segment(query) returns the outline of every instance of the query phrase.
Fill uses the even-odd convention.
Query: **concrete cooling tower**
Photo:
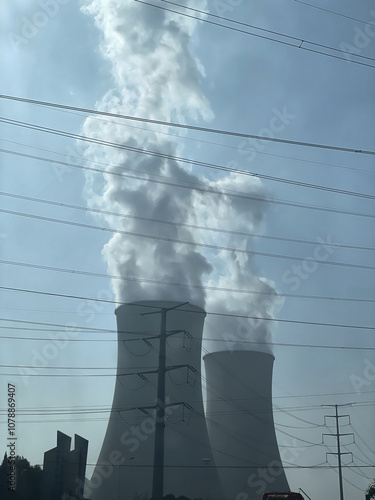
[[[204,413],[200,375],[201,367],[201,343],[205,312],[196,306],[185,304],[178,310],[179,303],[166,301],[148,301],[121,305],[116,311],[118,330],[118,365],[112,412],[98,461],[92,477],[88,483],[87,494],[92,500],[119,499],[123,500],[150,499],[155,491],[155,480],[163,495],[172,494],[177,497],[182,495],[191,499],[222,500],[222,491],[209,443]],[[162,405],[156,400],[160,393],[160,386],[158,382],[158,369],[160,370],[160,353],[165,362],[165,399],[164,458],[160,436],[161,421],[159,412]],[[160,331],[165,331],[165,360],[161,348]],[[162,490],[160,480],[161,474],[164,481]]]
[[[227,500],[260,500],[265,491],[289,491],[289,487],[282,465],[275,433],[272,409],[272,374],[274,358],[272,354],[262,352],[240,351],[208,353],[204,358],[207,388],[207,401],[206,414],[209,437],[222,486]]]

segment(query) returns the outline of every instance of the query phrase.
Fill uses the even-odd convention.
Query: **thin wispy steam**
[[[250,248],[250,238],[190,229],[180,224],[189,224],[247,232],[260,231],[265,203],[218,193],[229,190],[246,192],[266,200],[267,195],[261,181],[254,177],[244,177],[234,173],[221,177],[216,181],[209,180],[199,171],[191,171],[177,161],[91,145],[86,151],[87,158],[117,166],[115,171],[135,171],[143,179],[130,179],[109,174],[115,167],[107,167],[108,173],[99,178],[97,174],[87,174],[85,193],[89,205],[109,211],[169,221],[174,224],[163,224],[109,216],[104,217],[112,228],[196,243],[210,243],[238,248]],[[209,103],[203,94],[201,82],[204,77],[202,66],[191,54],[189,46],[197,21],[145,6],[131,0],[93,0],[84,2],[83,12],[93,17],[101,36],[101,52],[111,62],[114,86],[97,104],[98,108],[113,112],[171,121],[211,120],[213,116]],[[189,301],[208,309],[247,314],[253,309],[262,307],[266,315],[273,307],[264,307],[264,295],[227,293],[212,291],[205,297],[204,286],[267,291],[271,297],[276,293],[271,284],[258,276],[249,255],[208,249],[197,246],[155,239],[147,239],[116,233],[104,247],[103,252],[111,274],[142,279],[180,283],[185,286],[170,286],[134,281],[112,280],[117,302],[158,299]],[[103,140],[170,155],[180,154],[178,142],[151,125],[144,130],[120,123],[88,118],[84,124],[84,133]],[[184,189],[150,181],[156,176],[178,179],[178,183],[203,184],[217,192],[209,193],[193,189]],[[193,6],[194,2],[185,0],[184,4]]]

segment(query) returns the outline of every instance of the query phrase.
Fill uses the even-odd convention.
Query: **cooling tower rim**
[[[206,358],[213,357],[217,357],[217,355],[220,355],[224,353],[228,353],[232,355],[233,354],[234,355],[239,353],[244,354],[242,353],[250,354],[254,355],[254,354],[262,356],[263,355],[268,357],[272,357],[275,361],[275,357],[273,353],[269,352],[252,350],[247,350],[235,349],[231,351],[227,350],[217,351],[210,353],[208,353],[203,356],[203,359],[205,362]]]
[[[140,306],[147,307],[150,309],[150,313],[153,309],[157,310],[163,308],[171,308],[183,303],[182,301],[166,300],[137,300],[139,301],[125,302],[116,307],[115,312],[116,316],[120,311],[122,309],[131,306]],[[206,317],[206,311],[202,308],[189,302],[177,310],[179,310],[183,312],[204,314]]]

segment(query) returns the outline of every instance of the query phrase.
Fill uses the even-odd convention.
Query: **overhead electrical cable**
[[[17,261],[0,260],[1,264],[33,268],[52,271],[63,272],[70,274],[81,274],[85,275],[105,278],[118,279],[125,281],[131,281],[150,284],[191,288],[229,292],[244,293],[249,294],[270,296],[276,298],[280,297],[297,298],[301,298],[332,301],[347,301],[369,303],[374,303],[375,299],[366,299],[324,296],[304,295],[278,292],[273,291],[269,292],[225,287],[221,287],[195,284],[191,283],[173,282],[162,280],[158,280],[126,276],[122,275],[113,275],[88,271],[84,271],[45,266],[36,264],[24,263]]]
[[[256,233],[244,232],[211,227],[203,226],[171,221],[140,216],[87,207],[74,205],[55,201],[21,195],[13,193],[3,192],[0,191],[0,196],[7,197],[44,204],[72,209],[91,213],[115,216],[142,221],[164,224],[179,227],[185,227],[191,229],[214,232],[221,234],[226,234],[282,241],[305,244],[311,244],[316,245],[317,241],[308,240],[267,235]],[[335,248],[346,248],[358,250],[375,250],[375,247],[348,245],[335,242]]]
[[[234,377],[237,381],[238,385],[244,382],[240,379],[234,374],[233,370],[229,370],[225,364],[221,363],[215,358],[213,358],[215,364],[219,366],[223,370],[227,373],[229,377]],[[298,420],[306,424],[306,420],[292,414],[292,413],[288,412],[286,408],[282,408],[274,403],[273,406],[273,411],[281,411]],[[206,355],[210,353],[207,348],[203,345],[201,348]],[[287,435],[291,438],[290,434],[283,431],[279,431],[283,434]],[[220,389],[216,388],[216,392],[220,395]],[[263,395],[259,393],[257,393],[261,400]],[[263,424],[269,425],[269,422],[263,422]],[[237,407],[242,408],[242,406],[237,404]],[[313,444],[315,447],[315,443],[308,442],[309,444]],[[300,440],[306,442],[306,440],[302,440],[298,438]],[[204,381],[207,381],[206,377]],[[307,422],[310,424],[312,422]],[[211,382],[211,386],[213,385]]]
[[[196,247],[232,252],[238,254],[244,254],[252,256],[257,255],[267,257],[298,261],[306,261],[306,257],[293,256],[257,251],[247,250],[239,248],[216,245],[176,239],[172,238],[129,231],[96,226],[88,224],[30,214],[23,212],[18,212],[10,210],[0,209],[0,213],[17,216],[66,225],[115,233],[147,239],[156,240]],[[325,260],[317,260],[318,264],[368,270],[375,270],[375,266],[360,264],[348,263]],[[45,269],[54,271],[81,274],[90,274],[90,272],[77,271],[64,269],[55,267],[41,266],[25,263],[19,263],[16,265],[22,265],[26,267],[37,267],[40,269]],[[117,279],[123,279],[123,276],[112,276]],[[100,277],[109,277],[107,274]],[[6,263],[6,261],[1,262]]]
[[[233,404],[234,402],[231,397],[223,392],[221,388],[217,386],[213,383],[208,381],[206,377],[201,375],[203,382],[216,392],[220,398],[229,401]],[[306,420],[296,416],[289,412],[287,408],[283,408],[273,403],[273,411],[281,411],[298,420],[304,423],[312,424],[312,422]],[[227,366],[221,363],[215,358],[214,362],[231,377],[235,378],[240,385],[243,381],[234,374],[233,370],[229,370]],[[324,443],[316,444],[318,443],[313,443],[292,435],[285,431],[279,429],[279,432],[283,434],[303,442],[309,444],[309,446],[320,446]],[[240,413],[248,413],[253,415],[254,411],[250,412],[248,408],[244,408],[241,404],[236,403],[234,408],[240,409]],[[209,354],[209,351],[196,340],[198,339],[193,339],[193,343],[194,341],[200,349],[201,348],[204,353]],[[263,419],[255,414],[255,419],[261,420],[263,425],[270,425],[270,422]],[[256,392],[260,399],[263,399],[261,394]],[[273,429],[273,424],[271,424],[271,425]]]
[[[53,405],[43,406],[39,405],[34,407],[33,406],[19,407],[20,414],[26,411],[39,411],[40,415],[44,415],[51,411],[57,411],[63,413],[75,412],[76,410],[83,411],[86,409],[97,410],[110,410],[117,411],[122,409],[125,407],[132,407],[133,405],[129,403],[128,405],[124,404],[120,406],[94,405],[80,405],[58,406]],[[359,394],[354,391],[353,392],[333,393],[328,393],[295,395],[294,398],[317,397],[340,396],[346,395]],[[244,401],[264,399],[264,396],[254,396],[247,398],[231,398],[231,401]],[[305,421],[313,427],[325,427],[324,424],[318,424],[314,422]],[[188,403],[193,403],[203,401],[203,403],[208,402],[204,399],[192,400],[191,398]],[[282,399],[289,398],[289,396],[272,396],[272,399]],[[6,416],[7,412],[7,408],[0,409],[0,415]],[[365,391],[361,394],[374,393],[375,391]],[[217,399],[211,399],[211,401],[222,401],[221,397]],[[150,405],[155,401],[146,401],[145,404]],[[307,408],[310,405],[306,404]]]
[[[338,345],[328,345],[306,344],[285,343],[275,342],[247,341],[231,340],[214,338],[209,340],[211,342],[220,342],[234,344],[274,346],[288,347],[309,348],[325,349],[346,350],[354,350],[375,351],[375,347],[346,346]],[[32,337],[0,336],[1,339],[17,340],[44,341],[42,342],[57,340],[55,341],[80,342],[117,342],[117,339],[77,339],[53,337],[45,338],[47,337],[42,338]],[[51,330],[44,330],[27,328],[13,327],[0,327],[1,328],[13,329],[27,331],[46,331],[51,332]],[[9,367],[14,367],[14,365],[9,365]],[[52,333],[56,333],[55,329]],[[7,365],[1,365],[2,367]],[[356,392],[351,394],[357,394]]]
[[[371,155],[375,155],[375,151],[371,150],[364,150],[357,148],[349,148],[341,146],[327,145],[323,144],[289,140],[278,138],[266,137],[257,135],[225,130],[189,125],[181,123],[171,122],[120,114],[107,112],[102,111],[53,103],[45,101],[35,100],[18,97],[2,94],[0,94],[0,99],[5,99],[39,105],[49,107],[79,111],[86,114],[94,114],[130,120],[167,126],[216,134],[247,138],[258,139],[268,141],[300,146],[332,150],[353,153]]]
[[[366,462],[355,454],[356,453],[353,453],[353,457],[360,462],[365,465],[372,465],[372,461]],[[356,442],[348,444],[347,445],[343,445],[345,449],[348,449],[348,445],[349,446],[352,444],[354,444],[359,451],[362,452],[360,448],[358,446]]]
[[[366,475],[365,473],[358,471],[352,468],[354,467],[348,465],[349,470],[354,473],[363,478],[365,478],[370,481],[371,481],[371,475]],[[358,488],[361,492],[363,490],[359,488]],[[354,458],[356,458],[356,457],[353,453]]]
[[[364,464],[364,466],[371,466],[371,463],[369,464],[365,462],[361,459],[354,453],[348,450],[348,448],[349,444],[347,445],[343,445],[343,449],[350,453],[351,453],[353,460],[352,458],[352,463],[354,463],[354,459],[360,463]],[[361,471],[361,469],[359,467],[358,470],[352,469],[351,468],[352,472],[362,477],[364,477],[367,479],[371,479],[371,478],[367,476],[366,471]],[[353,443],[351,444],[355,444],[357,443]]]
[[[354,435],[359,438],[359,439],[364,447],[365,446],[369,452],[371,452],[372,455],[375,455],[375,454],[374,450],[371,449],[365,439],[363,439],[356,428],[354,428],[353,424],[350,424],[354,432]],[[356,444],[358,448],[368,461],[371,463],[374,461],[374,458],[370,458],[363,450],[364,449],[359,448],[358,444],[356,442]]]
[[[196,12],[205,16],[213,17],[219,19],[235,24],[248,27],[254,29],[268,33],[277,35],[298,42],[298,44],[293,46],[297,48],[301,48],[300,45],[302,44],[306,44],[321,48],[324,48],[336,52],[352,56],[353,54],[346,50],[342,49],[338,49],[334,47],[315,42],[310,41],[303,38],[288,35],[275,31],[263,28],[253,25],[222,16],[213,14],[207,11],[197,9],[168,0],[159,0],[162,2],[179,7],[183,9],[191,11]],[[358,58],[370,60],[375,62],[375,58],[370,57],[358,54],[359,55],[355,54]],[[230,29],[232,29],[228,26],[218,25]],[[199,21],[207,21],[203,18],[200,18]],[[252,33],[248,33],[254,36],[257,36]],[[141,0],[134,0],[138,2]],[[139,3],[145,3],[144,1]],[[280,42],[275,40],[273,41]]]
[[[269,408],[264,411],[260,410],[250,410],[238,404],[233,407],[238,409],[237,410],[228,412],[223,414],[251,414],[251,416],[262,422],[263,425],[269,426],[273,428],[274,424],[270,422],[265,420],[260,416],[256,415],[258,413],[269,413]],[[323,442],[319,443],[314,443],[290,434],[290,433],[280,429],[279,430],[280,433],[304,443],[308,443],[309,447],[314,446],[325,446]],[[230,396],[225,394],[220,388],[216,387],[213,383],[209,383],[210,387],[217,393],[220,398],[232,403],[234,402]],[[302,421],[307,422],[305,420],[298,417],[287,411],[287,408],[282,408],[275,404],[274,403],[272,412],[282,411],[286,413],[292,417]],[[226,366],[216,360],[215,363],[219,366],[232,377],[234,376],[233,370],[228,370]],[[232,436],[234,434],[240,434],[232,429],[228,434]],[[240,385],[243,381],[237,377],[235,377]],[[207,385],[207,380],[204,376],[203,379]],[[218,426],[221,427],[225,430],[225,426]],[[260,399],[262,398],[259,393]],[[204,349],[206,352],[208,351]]]
[[[72,138],[79,140],[104,146],[128,151],[140,154],[174,161],[216,170],[248,176],[275,182],[279,182],[302,187],[327,191],[345,195],[354,196],[369,199],[375,199],[375,195],[338,189],[327,186],[319,185],[288,179],[232,168],[225,166],[177,156],[164,153],[157,151],[148,150],[144,148],[135,147],[123,144],[115,143],[67,132],[9,119],[0,118],[0,122],[31,129],[55,135]],[[375,154],[375,152],[369,154]]]
[[[356,489],[363,495],[363,488],[356,485],[354,483],[347,479],[347,478],[344,474],[343,479],[345,482],[346,483],[350,485]],[[352,465],[352,466],[342,464],[341,467],[342,468],[352,469],[355,467],[361,467],[359,466]],[[335,464],[334,466],[332,466],[333,469],[336,474],[339,475],[339,473]],[[350,471],[353,472],[353,470]],[[332,453],[332,448],[331,451]]]
[[[242,466],[238,465],[189,465],[191,464],[183,465],[179,465],[165,464],[163,468],[187,468],[198,469],[202,468],[223,469],[260,469],[264,468],[264,464],[250,465],[246,465]],[[335,465],[324,465],[327,463],[325,461],[324,463],[315,465],[282,465],[280,464],[279,468],[288,469],[317,469],[321,470],[328,469],[335,469],[338,467]],[[131,465],[126,463],[115,466],[117,467],[142,468],[152,468],[155,466],[152,464],[143,464]],[[347,468],[362,467],[353,465],[352,466],[346,465],[342,465],[342,468]],[[102,464],[96,463],[88,463],[85,465],[93,466],[97,466]],[[375,468],[375,464],[374,466],[362,466],[364,467]],[[273,469],[277,469],[277,466],[273,464]],[[102,465],[109,466],[105,461]],[[43,464],[35,464],[38,465],[43,466]]]
[[[117,121],[107,120],[99,116],[93,117],[92,116],[88,118],[96,121],[118,125],[128,128],[133,128],[145,132],[149,132],[156,135],[160,134],[173,137],[178,139],[181,141],[190,141],[226,148],[232,149],[238,152],[240,151],[239,155],[244,155],[246,152],[269,156],[306,163],[328,167],[366,173],[375,174],[375,170],[371,170],[333,163],[325,162],[298,157],[293,156],[289,156],[273,153],[266,151],[255,150],[250,148],[235,146],[225,143],[214,142],[187,136],[183,136],[149,128],[139,127],[125,123],[121,123]],[[0,138],[0,141],[9,143],[41,151],[52,153],[57,155],[76,159],[88,162],[89,160],[81,156],[73,156],[72,154],[62,153],[52,150],[35,146],[36,145],[27,144]],[[75,112],[58,109],[56,111],[79,116],[81,115]],[[92,163],[105,164],[100,162],[92,161]],[[244,157],[244,161],[246,161],[246,157]]]
[[[284,431],[280,430],[281,433],[289,436],[299,440],[305,443],[309,443],[310,446],[317,446],[317,444],[316,443],[312,443],[309,441],[304,440],[299,438],[295,436],[293,436],[288,433]],[[280,409],[285,412],[288,413],[285,408],[282,409],[276,406],[276,410]],[[222,391],[219,391],[220,398],[223,398]],[[261,419],[261,417],[257,416],[254,418]],[[224,399],[228,399],[228,397],[224,395]],[[289,414],[295,418],[299,418],[291,414]],[[246,409],[244,409],[245,413],[249,411]],[[297,407],[293,407],[294,410]],[[239,413],[237,410],[235,413]],[[243,414],[243,411],[239,412]],[[257,411],[257,413],[262,413],[258,411]],[[216,415],[219,412],[215,412]],[[221,411],[220,414],[224,414]],[[320,447],[322,444],[321,442]],[[209,384],[212,385],[214,384]],[[302,420],[304,419],[299,419]]]
[[[207,19],[191,15],[184,12],[178,11],[141,0],[134,0],[135,2],[172,13],[212,25],[224,28],[233,31],[263,39],[281,44],[287,46],[302,50],[337,59],[372,68],[375,68],[375,66],[367,63],[333,54],[314,49],[304,46],[304,39],[298,38],[299,44],[288,42],[284,40],[279,40],[267,36],[249,32],[242,29],[229,26]],[[351,54],[345,50],[329,47],[329,50],[336,51],[343,54]],[[279,36],[287,36],[285,35],[279,34]],[[208,15],[210,13],[206,12],[204,13]],[[309,45],[311,42],[306,41]],[[320,44],[312,44],[316,46]],[[320,45],[321,47],[325,47],[324,45]],[[371,60],[373,58],[365,58]],[[186,6],[179,6],[183,8]],[[260,29],[259,27],[254,29]]]
[[[327,212],[371,218],[375,218],[375,215],[371,213],[356,212],[340,209],[287,201],[250,195],[245,193],[231,190],[219,190],[214,188],[202,187],[203,183],[198,184],[189,182],[185,185],[181,184],[182,180],[153,174],[146,172],[147,178],[136,175],[125,174],[122,170],[134,172],[139,172],[121,167],[121,171],[108,171],[96,168],[61,161],[9,150],[0,149],[0,152],[42,161],[71,167],[103,174],[135,179],[186,189],[193,189],[199,192],[208,192],[220,196],[226,196],[246,199],[280,205]],[[158,177],[162,178],[176,180],[181,183],[175,183],[159,180]],[[119,169],[117,165],[107,165]],[[100,163],[94,161],[91,163]]]
[[[320,322],[314,322],[299,320],[284,319],[256,316],[242,314],[226,313],[211,311],[205,311],[206,315],[210,315],[222,317],[226,317],[245,318],[274,322],[320,326],[340,328],[364,330],[375,330],[375,327],[369,326],[344,324]],[[25,293],[32,293],[50,296],[84,300],[117,304],[117,302],[108,300],[64,294],[25,289],[10,287],[0,286],[0,290],[15,291]],[[39,322],[15,320],[10,318],[0,318],[1,321],[15,322],[50,326],[53,324]],[[142,304],[142,307],[155,309],[157,307],[149,304],[148,304]],[[100,331],[105,333],[109,331],[108,329],[95,329],[95,331]],[[185,312],[194,313],[194,311],[181,309],[178,311]],[[61,325],[54,325],[66,329],[66,325]],[[78,327],[81,329],[90,330],[88,327]]]
[[[281,432],[283,432],[284,434],[287,434],[287,433],[283,432],[282,430]],[[315,446],[315,444],[313,444]],[[288,435],[290,435],[288,434]]]
[[[222,388],[207,379],[203,374],[198,372],[198,376],[200,376],[202,381],[212,389],[220,398],[232,403],[234,408],[228,412],[219,412],[221,414],[250,414],[249,409],[244,407],[239,403],[232,400],[231,396],[225,393]],[[232,429],[227,429],[224,425],[212,420],[211,416],[217,414],[218,412],[212,412],[205,416],[209,422],[226,434],[238,441],[238,435],[242,442],[245,437]],[[266,420],[256,413],[268,413],[271,409],[269,408],[263,409],[259,409],[251,412],[252,417],[262,422],[263,425],[270,426],[273,428],[273,423]],[[269,444],[259,441],[253,439],[248,443],[249,447],[256,449],[255,443],[260,443],[262,446],[261,450],[256,450],[263,455],[268,455],[264,451],[264,445]],[[280,433],[288,436],[313,446],[317,446],[317,444],[295,436],[293,436],[289,433],[283,430],[279,430]],[[232,371],[228,370],[226,366],[224,366],[216,360],[215,363],[232,376],[234,375]],[[193,338],[193,342],[199,347],[201,346],[201,342]],[[173,366],[173,363],[171,359],[167,359],[169,365]],[[276,405],[274,405],[274,411],[278,411],[280,408]],[[235,377],[238,381],[238,383],[244,382]],[[261,394],[255,393],[262,399]],[[207,351],[203,346],[203,351],[207,353]]]
[[[43,416],[46,415],[50,415],[57,414],[55,415],[82,414],[107,413],[123,411],[127,408],[114,408],[116,409],[108,410],[102,409],[90,411],[86,410],[74,412],[63,412],[59,410],[55,412],[49,411],[50,412],[27,413],[23,413],[23,415],[35,415],[35,416],[39,415]],[[291,410],[302,411],[306,411],[310,409],[316,411],[321,409],[312,405],[310,406],[303,406],[299,407],[297,406],[285,408],[281,408],[282,411],[286,409]],[[260,414],[269,412],[269,409],[265,410],[259,409],[254,411]],[[316,446],[322,445],[322,443],[314,443],[305,441]],[[375,467],[375,465],[367,465],[367,467]],[[366,467],[366,465],[358,466],[359,467]],[[278,411],[277,408],[272,411]],[[220,414],[224,414],[221,411]],[[242,413],[241,411],[237,413]],[[245,411],[248,412],[248,410]]]
[[[350,16],[334,11],[315,5],[299,0],[292,0],[300,4],[323,11],[328,13],[355,21],[363,24],[375,26],[375,24],[370,21],[366,21]]]

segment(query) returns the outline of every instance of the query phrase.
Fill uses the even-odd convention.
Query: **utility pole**
[[[324,416],[324,422],[326,418],[335,418],[336,422],[336,434],[323,434],[323,438],[326,435],[330,436],[335,435],[337,442],[337,453],[331,452],[327,453],[326,456],[329,454],[338,455],[339,483],[340,500],[344,500],[343,485],[342,467],[341,456],[347,454],[353,454],[350,452],[341,452],[341,445],[340,438],[341,436],[352,435],[354,440],[354,433],[340,433],[339,419],[341,418],[348,417],[350,423],[350,415],[338,415],[338,408],[345,406],[350,406],[350,402],[349,404],[345,404],[337,405],[339,404],[331,405],[322,405],[328,407],[335,407],[335,416],[329,415]]]
[[[159,342],[159,351],[158,374],[157,391],[156,414],[155,433],[154,456],[153,473],[152,500],[162,500],[164,487],[164,442],[165,420],[165,386],[166,364],[166,351],[167,329],[167,312],[189,303],[185,302],[169,308],[163,308],[159,311],[145,313],[142,315],[161,314]]]
[[[161,313],[160,335],[159,350],[158,379],[157,388],[156,416],[155,433],[154,456],[153,482],[152,491],[152,498],[155,499],[161,500],[163,496],[164,476],[164,442],[165,420],[165,381],[166,359],[166,318],[167,310],[162,308]]]

